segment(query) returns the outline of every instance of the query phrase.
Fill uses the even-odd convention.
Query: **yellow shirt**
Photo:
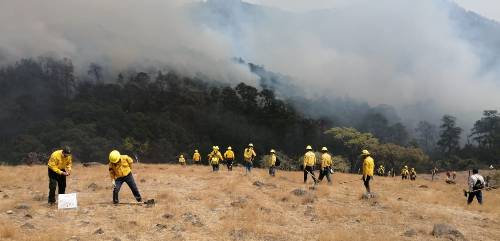
[[[374,161],[372,157],[368,156],[364,159],[363,164],[363,175],[364,177],[368,176],[372,176],[373,178],[374,172]]]
[[[275,166],[276,164],[276,158],[277,158],[275,154],[271,154],[270,159],[269,157],[270,166]]]
[[[221,155],[220,151],[211,151],[213,152],[209,154],[209,160],[211,164],[218,164],[219,162],[219,161],[223,160],[222,153]]]
[[[62,170],[63,168],[66,172],[70,173],[72,168],[72,157],[70,156],[63,157],[63,150],[57,150],[52,153],[50,157],[48,162],[48,166],[50,169],[60,175],[63,171]]]
[[[311,166],[311,167],[315,165],[316,163],[316,156],[314,152],[310,151],[308,151],[304,156],[304,164],[303,162],[304,167],[307,166]]]
[[[186,162],[185,158],[181,157],[183,158],[180,157],[179,159],[179,163],[185,163]]]
[[[117,178],[126,176],[130,174],[132,167],[133,159],[126,155],[121,155],[120,160],[116,163],[109,163],[109,169],[110,177],[114,180]]]
[[[235,156],[233,151],[232,150],[228,150],[224,153],[224,157],[225,159],[234,160],[234,158]]]
[[[322,169],[326,167],[331,167],[333,164],[332,158],[330,154],[326,153],[324,153],[323,155],[322,153],[321,160],[321,167]]]
[[[197,162],[201,160],[201,155],[197,152],[193,154],[193,159],[196,163]]]
[[[245,148],[244,153],[244,160],[248,162],[249,162],[253,161],[251,160],[256,157],[256,153],[253,148]]]

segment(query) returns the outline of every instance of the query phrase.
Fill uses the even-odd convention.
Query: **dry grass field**
[[[269,177],[266,170],[257,169],[249,176],[244,175],[240,166],[230,173],[222,166],[220,173],[212,173],[208,166],[188,166],[135,164],[133,172],[138,186],[145,199],[154,198],[157,202],[154,207],[137,205],[128,187],[123,185],[120,195],[121,205],[115,206],[111,204],[111,186],[106,166],[84,167],[78,164],[74,168],[73,175],[68,178],[67,193],[77,192],[79,209],[73,210],[61,210],[47,206],[48,179],[46,166],[0,166],[0,240],[287,240],[443,240],[449,239],[435,237],[431,234],[434,224],[443,223],[453,225],[469,240],[500,240],[500,195],[498,190],[484,192],[485,205],[481,206],[476,203],[468,207],[461,190],[465,187],[466,174],[460,172],[457,186],[445,184],[441,175],[439,180],[433,182],[421,177],[415,182],[403,181],[399,178],[375,177],[372,188],[378,197],[367,200],[361,198],[364,191],[359,175],[334,173],[332,186],[322,182],[316,189],[310,189],[311,184],[303,185],[301,172],[277,172],[276,178]],[[305,194],[297,195],[292,192],[296,189],[305,189]],[[263,182],[261,186],[253,185],[257,181]]]

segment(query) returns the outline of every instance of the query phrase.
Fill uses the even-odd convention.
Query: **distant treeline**
[[[205,156],[214,144],[224,148],[231,146],[241,155],[244,147],[251,142],[256,146],[257,153],[264,155],[272,148],[286,155],[288,162],[298,163],[306,145],[313,145],[316,150],[326,145],[336,157],[346,160],[353,172],[359,164],[358,152],[363,148],[370,148],[379,162],[398,168],[404,163],[424,169],[437,165],[449,168],[463,168],[481,163],[488,164],[500,154],[500,121],[497,111],[486,111],[483,119],[478,121],[468,144],[462,148],[458,145],[461,129],[455,126],[454,117],[448,116],[443,117],[443,124],[439,129],[426,122],[421,122],[417,131],[420,135],[411,139],[402,123],[389,124],[380,113],[371,113],[356,127],[362,132],[349,128],[335,128],[335,121],[327,118],[315,119],[305,116],[294,108],[290,102],[276,98],[274,91],[262,86],[258,88],[242,83],[232,86],[202,79],[182,77],[173,72],[135,72],[119,73],[114,79],[104,79],[102,67],[96,64],[90,65],[87,78],[76,77],[71,60],[50,58],[26,59],[0,69],[0,162],[16,164],[26,162],[28,158],[44,157],[54,149],[64,145],[72,146],[75,159],[84,162],[106,162],[109,150],[118,149],[125,153],[137,155],[142,162],[174,162],[179,154],[191,155],[196,148]],[[343,131],[354,136],[352,140],[342,135]],[[357,135],[365,135],[361,141]]]

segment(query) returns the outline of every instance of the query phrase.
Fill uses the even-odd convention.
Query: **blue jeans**
[[[480,205],[481,203],[482,205],[482,191],[480,190],[476,190],[478,191],[470,192],[468,196],[468,200],[467,203],[470,204],[471,204],[474,199],[474,197],[476,197]]]
[[[120,190],[123,183],[127,183],[127,184],[131,190],[135,198],[139,203],[142,199],[134,179],[132,173],[132,172],[127,175],[128,176],[120,177],[115,179],[115,186],[113,190],[113,203],[117,204],[119,201],[118,195]]]
[[[246,162],[245,164],[246,172],[251,172],[252,166],[253,166],[252,162]]]

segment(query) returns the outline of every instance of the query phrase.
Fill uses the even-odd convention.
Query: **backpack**
[[[281,162],[277,157],[276,159],[275,166],[280,166]]]
[[[474,185],[473,188],[473,190],[479,190],[484,188],[484,183],[483,183],[478,179]]]

